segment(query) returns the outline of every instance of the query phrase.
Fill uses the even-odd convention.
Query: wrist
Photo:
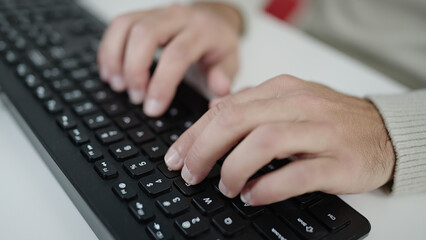
[[[200,1],[192,4],[194,7],[202,9],[207,10],[215,14],[225,21],[238,35],[242,35],[244,31],[244,22],[243,17],[241,13],[238,9],[231,5],[225,3],[211,2],[204,1]]]

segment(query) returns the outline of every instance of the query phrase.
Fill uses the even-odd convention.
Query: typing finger
[[[144,106],[144,110],[147,115],[155,117],[164,113],[173,99],[177,87],[183,78],[185,73],[191,65],[201,58],[208,50],[211,45],[210,40],[205,37],[198,29],[188,28],[179,33],[165,48],[161,56],[157,67],[148,88],[147,96]]]
[[[105,32],[100,45],[98,53],[98,63],[100,71],[100,75],[103,81],[107,82],[111,82],[113,88],[117,90],[123,90],[124,88],[122,79],[121,75],[122,71],[122,64],[124,56],[125,44],[126,44],[129,32],[133,23],[145,15],[141,12],[136,12],[128,14],[122,15],[114,19],[108,28]]]
[[[250,177],[254,175],[257,171],[274,159],[283,159],[298,154],[309,154],[320,155],[324,152],[328,151],[333,142],[326,137],[327,133],[328,127],[322,124],[316,124],[308,122],[282,122],[278,123],[271,123],[262,125],[253,130],[228,156],[225,160],[222,166],[221,179],[219,187],[223,194],[230,198],[237,196],[241,191]]]
[[[252,206],[268,204],[286,199],[306,193],[315,191],[328,189],[341,179],[337,178],[335,172],[334,161],[329,158],[313,158],[315,159],[298,160],[291,162],[283,167],[260,177],[247,183],[241,194],[242,201],[247,203]]]
[[[184,27],[186,22],[188,9],[186,7],[179,5],[173,5],[165,9],[161,10],[140,20],[132,26],[127,43],[124,64],[124,76],[125,82],[128,88],[129,97],[133,104],[139,104],[143,101],[150,75],[150,68],[156,50],[159,46],[164,45],[167,41],[175,36]]]

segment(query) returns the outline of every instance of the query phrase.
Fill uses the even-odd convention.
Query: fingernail
[[[107,68],[104,67],[100,69],[100,73],[101,79],[105,81],[106,80],[109,78],[109,72]]]
[[[240,194],[240,198],[243,203],[248,204],[249,204],[250,196],[250,192],[248,191],[244,193],[242,193]]]
[[[218,187],[222,194],[228,197],[229,195],[229,191],[227,187],[223,184],[222,180],[220,180],[219,183]]]
[[[194,181],[194,178],[192,174],[191,174],[186,166],[184,166],[181,172],[182,177],[185,181],[186,182],[192,185],[194,184],[193,179]]]
[[[167,165],[167,166],[172,167],[177,167],[181,161],[181,157],[180,157],[178,152],[174,149],[172,148],[171,147],[167,153],[166,153],[165,157],[165,161]]]
[[[110,80],[111,88],[115,91],[123,91],[125,88],[125,84],[121,76],[117,75],[113,75]]]
[[[146,114],[152,116],[156,116],[161,114],[162,104],[158,101],[154,99],[149,99],[145,102],[144,106],[144,110]]]
[[[142,90],[130,89],[129,88],[128,93],[131,103],[137,105],[142,103],[144,96],[144,92]]]

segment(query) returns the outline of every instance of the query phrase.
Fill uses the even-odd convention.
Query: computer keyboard
[[[370,225],[368,220],[336,196],[319,192],[310,193],[267,206],[249,206],[240,201],[239,197],[232,199],[225,198],[218,189],[222,159],[214,167],[206,179],[200,185],[189,185],[180,176],[180,172],[169,170],[163,161],[167,148],[208,109],[208,101],[184,83],[180,85],[173,103],[165,115],[159,118],[148,118],[142,111],[142,107],[130,103],[126,94],[117,94],[99,79],[96,61],[96,49],[106,26],[72,0],[0,0],[0,85],[3,92],[1,96],[48,166],[93,230],[100,239],[260,239],[282,240],[287,239],[362,239],[370,232]],[[273,161],[258,172],[254,177],[267,173],[285,165],[290,159]]]

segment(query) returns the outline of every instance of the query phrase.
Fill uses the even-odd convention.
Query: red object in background
[[[286,21],[290,18],[291,14],[295,11],[298,6],[300,1],[298,0],[270,0],[266,7],[265,6],[265,11],[280,19],[284,21]]]

